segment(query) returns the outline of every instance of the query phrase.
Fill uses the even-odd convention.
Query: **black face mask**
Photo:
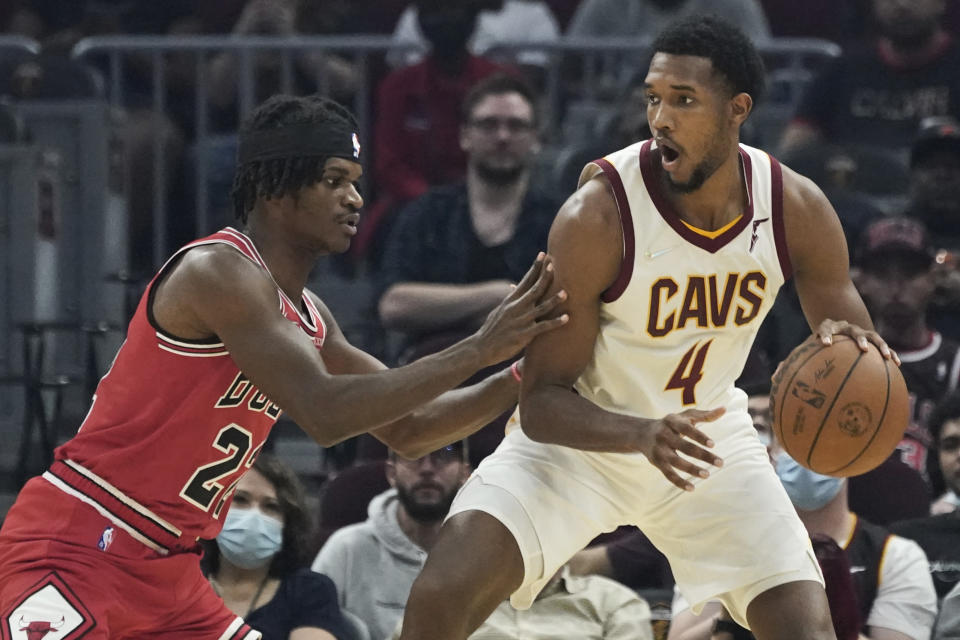
[[[466,51],[466,46],[475,29],[476,19],[476,14],[472,12],[458,12],[450,14],[433,14],[421,12],[419,16],[420,27],[425,37],[431,44],[434,55],[440,57],[457,56]]]

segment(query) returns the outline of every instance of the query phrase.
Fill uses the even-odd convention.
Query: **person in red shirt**
[[[393,371],[349,344],[324,303],[304,286],[318,256],[345,252],[355,234],[363,202],[355,186],[362,173],[357,125],[348,110],[327,98],[275,96],[255,110],[241,132],[233,197],[241,230],[229,227],[185,246],[171,257],[148,286],[131,321],[125,341],[106,376],[100,381],[88,414],[75,437],[57,449],[51,469],[26,484],[0,530],[0,640],[19,638],[20,631],[57,624],[58,640],[119,638],[257,640],[261,636],[222,603],[200,571],[198,538],[211,539],[219,534],[239,479],[251,468],[281,410],[325,447],[368,430],[401,455],[415,458],[472,433],[517,401],[519,373],[504,370],[471,387],[443,394],[482,368],[500,362],[523,348],[537,334],[566,323],[566,316],[543,321],[564,296],[547,295],[553,264],[542,255],[517,287],[488,317],[481,330],[448,349]]]
[[[475,28],[481,2],[448,2],[441,0],[417,0],[419,25],[431,48],[429,55],[420,63],[396,70],[385,77],[378,88],[378,114],[374,140],[374,172],[379,195],[369,214],[370,220],[357,239],[356,252],[362,255],[384,235],[385,224],[392,212],[402,205],[424,194],[429,187],[463,180],[466,169],[466,156],[459,143],[462,103],[469,90],[480,80],[505,70],[503,66],[469,53],[467,44]]]

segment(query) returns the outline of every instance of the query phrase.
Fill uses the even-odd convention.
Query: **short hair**
[[[734,94],[748,93],[756,103],[762,98],[765,85],[765,72],[763,62],[753,43],[738,27],[718,16],[694,14],[676,21],[659,34],[653,44],[653,51],[676,55],[686,55],[708,58]]]
[[[960,420],[960,392],[953,392],[943,398],[936,406],[934,410],[931,414],[928,423],[931,435],[933,436],[933,448],[938,450],[940,434],[945,423],[949,421]]]
[[[324,156],[293,156],[291,157],[249,162],[237,167],[231,192],[235,217],[242,223],[246,223],[249,214],[259,198],[270,198],[294,194],[302,188],[318,181],[328,158]],[[318,95],[306,96],[274,95],[256,108],[240,127],[240,140],[250,133],[294,125],[337,121],[354,130],[358,129],[356,119],[347,108],[332,100]]]
[[[282,546],[270,565],[269,574],[273,577],[281,578],[306,565],[312,536],[311,521],[306,504],[303,487],[298,477],[290,468],[273,456],[261,453],[251,467],[262,474],[274,488],[284,519]],[[203,541],[204,554],[200,564],[205,575],[218,572],[219,567],[220,551],[215,541]]]
[[[461,111],[462,122],[466,123],[470,121],[473,112],[477,105],[487,97],[512,93],[516,93],[522,96],[531,106],[532,116],[532,121],[535,127],[539,124],[538,103],[538,97],[531,85],[520,77],[506,73],[498,72],[479,81],[473,85],[463,100]]]

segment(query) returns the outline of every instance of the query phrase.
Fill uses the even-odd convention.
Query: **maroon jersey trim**
[[[737,222],[728,229],[714,238],[704,236],[687,227],[664,193],[654,168],[654,155],[652,151],[652,140],[648,140],[642,145],[639,155],[639,164],[646,189],[656,209],[667,224],[686,241],[710,253],[715,253],[735,238],[752,221],[754,210],[753,202],[752,163],[749,155],[741,148],[739,153],[746,184],[747,207]]]
[[[608,160],[602,158],[594,161],[606,177],[613,191],[614,197],[618,210],[623,237],[623,255],[619,273],[613,284],[602,293],[601,300],[605,303],[611,303],[618,299],[626,289],[631,279],[635,260],[635,239],[630,206],[621,178],[617,170]]]
[[[784,282],[788,281],[792,275],[792,265],[787,244],[783,208],[783,190],[782,169],[779,162],[769,155],[771,167],[771,179],[772,221],[775,244]]]

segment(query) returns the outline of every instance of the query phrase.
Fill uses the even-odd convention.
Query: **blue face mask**
[[[283,525],[279,520],[265,515],[256,509],[231,508],[226,515],[223,528],[217,538],[217,543],[221,553],[230,563],[245,569],[259,568],[269,563],[282,547],[283,535]]]
[[[815,511],[825,506],[838,495],[843,486],[844,479],[819,474],[803,467],[786,453],[781,453],[776,456],[776,472],[795,508],[805,511]]]

